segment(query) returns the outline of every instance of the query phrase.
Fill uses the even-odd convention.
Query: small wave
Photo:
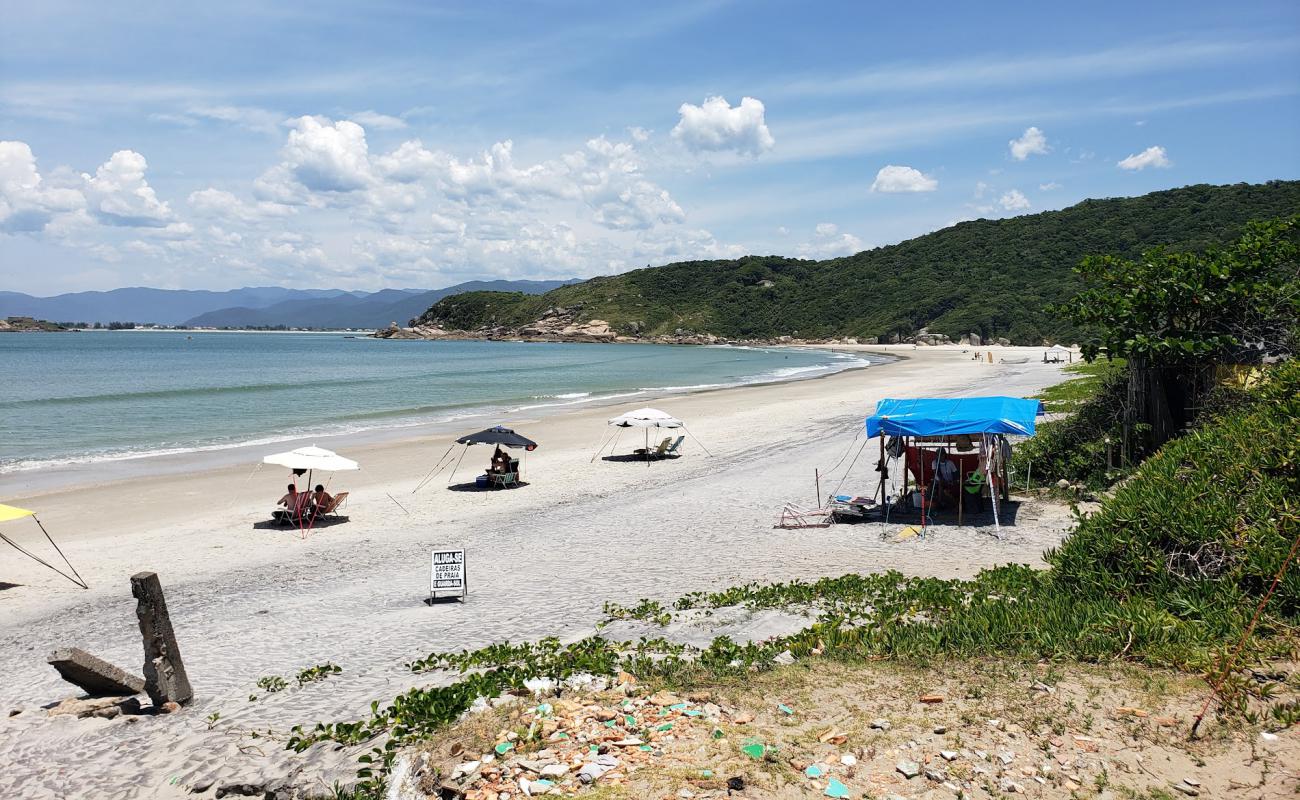
[[[647,390],[640,390],[632,392],[594,395],[590,393],[573,393],[569,395],[554,395],[552,399],[571,398],[564,402],[541,403],[517,406],[508,409],[509,413],[582,404],[599,401],[613,400],[642,394]]]
[[[591,392],[573,392],[569,393],[554,394],[542,395],[534,395],[530,398],[536,400],[559,399],[577,399],[591,396]]]
[[[382,383],[392,378],[367,378],[363,379],[335,379],[314,381],[259,383],[204,387],[191,387],[172,389],[159,389],[107,394],[61,396],[0,402],[0,407],[18,407],[34,405],[73,405],[128,401],[147,399],[159,399],[276,392],[298,390],[327,383],[332,387]]]

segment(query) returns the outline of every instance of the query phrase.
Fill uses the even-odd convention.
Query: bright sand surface
[[[9,549],[0,569],[0,760],[0,797],[208,797],[225,782],[321,786],[354,774],[356,752],[317,747],[300,756],[282,750],[284,736],[293,724],[363,719],[371,703],[444,678],[409,673],[402,664],[430,653],[547,636],[575,637],[591,632],[605,600],[626,603],[745,583],[896,569],[907,574],[961,577],[1002,562],[1041,564],[1041,553],[1062,538],[1070,521],[1063,509],[1026,502],[998,540],[988,527],[938,525],[924,539],[884,537],[879,524],[788,531],[772,529],[784,501],[814,504],[813,468],[831,472],[822,492],[832,490],[855,451],[864,416],[883,396],[1028,395],[1062,379],[1060,366],[1041,364],[1041,348],[990,348],[996,359],[1030,359],[1024,364],[974,362],[960,347],[858,347],[901,355],[902,360],[815,380],[696,393],[652,402],[685,421],[712,455],[688,438],[682,459],[653,462],[591,460],[610,418],[632,406],[611,406],[507,422],[543,445],[528,456],[525,488],[495,492],[451,491],[443,477],[412,495],[412,490],[454,438],[440,435],[405,442],[337,447],[364,468],[334,477],[330,490],[349,490],[348,521],[301,534],[263,525],[286,480],[280,469],[267,467],[250,478],[250,466],[90,486],[4,501],[35,509],[92,589],[84,591]],[[79,647],[139,674],[143,659],[128,576],[144,569],[159,573],[196,700],[178,715],[109,719],[48,718],[40,708],[77,693],[44,662],[55,647]],[[470,592],[467,602],[427,606],[429,553],[436,545],[466,549]],[[869,495],[876,485],[874,441],[839,491]],[[55,555],[30,520],[5,524],[4,532],[43,556]],[[343,673],[298,689],[292,678],[301,669],[328,661],[341,665]],[[490,448],[471,448],[455,482],[470,480],[487,466]],[[283,675],[293,688],[249,702],[259,676]],[[779,619],[753,620],[749,635],[770,636]],[[270,728],[278,735],[254,740],[239,733]],[[639,433],[627,433],[618,452],[629,453]]]

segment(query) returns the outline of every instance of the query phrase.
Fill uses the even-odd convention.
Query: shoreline
[[[389,424],[358,430],[287,435],[260,436],[233,444],[197,445],[172,452],[148,452],[107,457],[75,459],[69,457],[68,462],[0,472],[1,498],[34,498],[49,494],[141,479],[174,476],[181,473],[200,474],[237,465],[258,463],[268,449],[287,450],[306,445],[317,445],[333,449],[359,450],[387,444],[400,445],[427,438],[465,433],[476,421],[498,417],[498,424],[513,424],[505,419],[531,422],[559,415],[629,404],[640,404],[710,392],[731,391],[830,378],[848,372],[880,366],[905,356],[878,352],[807,345],[769,345],[762,349],[797,349],[871,358],[873,363],[835,368],[833,362],[824,366],[827,371],[812,375],[791,375],[758,380],[763,374],[748,377],[755,379],[737,383],[676,390],[662,388],[634,389],[566,401],[544,402],[514,408],[488,405],[446,409],[443,415],[451,418],[421,421],[397,417]],[[308,333],[299,331],[270,333]]]

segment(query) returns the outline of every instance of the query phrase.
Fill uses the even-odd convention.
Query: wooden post
[[[131,576],[132,594],[138,600],[136,612],[143,641],[145,657],[144,666],[145,690],[157,709],[167,702],[186,704],[192,700],[193,694],[181,657],[158,576],[153,572],[141,572]]]

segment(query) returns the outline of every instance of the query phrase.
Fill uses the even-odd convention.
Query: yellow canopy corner
[[[0,522],[10,521],[22,518],[28,516],[34,516],[35,512],[20,508],[3,504],[0,504]]]

